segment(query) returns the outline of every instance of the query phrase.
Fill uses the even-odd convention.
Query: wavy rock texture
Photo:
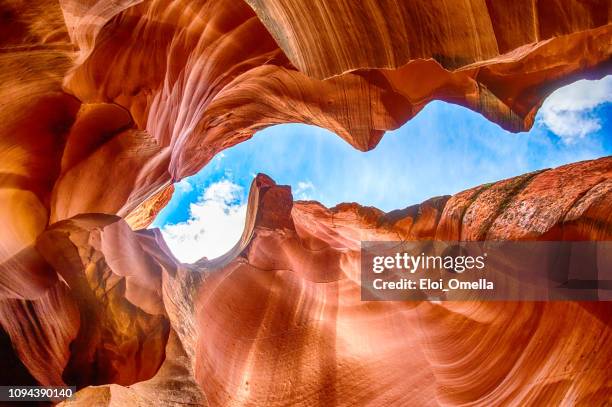
[[[604,240],[612,238],[612,219],[588,215],[612,198],[612,157],[594,161],[577,163],[484,186],[389,213],[349,203],[329,209],[314,201],[293,201],[290,190],[261,175],[254,181],[250,194],[247,226],[241,240],[229,254],[216,260],[164,268],[163,299],[173,331],[165,352],[169,355],[153,379],[128,387],[114,385],[85,388],[68,405],[122,405],[129,402],[138,405],[185,403],[220,405],[453,405],[471,403],[478,405],[539,405],[562,404],[597,405],[609,398],[611,390],[607,368],[612,357],[610,303],[511,303],[443,302],[373,303],[360,301],[359,274],[360,240],[371,240],[475,238],[474,231],[496,237],[528,212],[544,222],[526,221],[520,229],[512,229],[512,239],[548,239],[552,232],[559,239],[591,239],[594,231]],[[589,174],[567,188],[566,179],[571,174]],[[125,240],[137,238],[142,232],[132,232]],[[543,217],[538,211],[553,206]],[[177,338],[181,338],[183,349],[177,349]],[[539,200],[524,199],[537,194]]]
[[[436,2],[239,0],[186,1],[4,0],[0,2],[0,213],[0,315],[3,360],[10,364],[2,375],[2,383],[60,385],[68,382],[82,389],[73,403],[88,405],[162,404],[273,405],[602,404],[610,398],[610,306],[605,303],[442,303],[371,304],[358,301],[358,242],[367,239],[611,239],[611,158],[574,164],[481,187],[390,213],[347,203],[329,210],[314,202],[293,202],[289,190],[260,175],[253,184],[245,233],[237,246],[222,258],[184,266],[175,260],[157,231],[143,230],[171,197],[172,183],[197,171],[220,151],[245,140],[264,127],[283,122],[301,122],[328,128],[360,150],[374,149],[385,130],[397,128],[435,99],[461,104],[514,131],[529,128],[545,95],[574,79],[600,77],[611,71],[612,8],[608,2],[571,0]]]

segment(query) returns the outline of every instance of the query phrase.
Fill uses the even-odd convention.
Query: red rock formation
[[[611,239],[610,158],[514,178],[387,214],[351,203],[328,209],[315,202],[293,202],[289,189],[260,176],[251,191],[249,219],[240,243],[220,260],[178,265],[157,231],[131,231],[148,225],[170,196],[172,182],[196,172],[218,152],[251,137],[254,132],[275,123],[302,122],[328,128],[360,150],[373,149],[386,130],[397,128],[435,98],[461,104],[514,131],[529,128],[544,97],[558,86],[581,77],[599,77],[610,71],[611,5],[600,1],[473,1],[460,6],[454,2],[333,1],[209,1],[7,0],[0,2],[0,220],[0,319],[4,360],[14,363],[7,374],[31,384],[76,384],[82,389],[75,403],[256,405],[453,404],[599,404],[609,398],[610,310],[607,304],[557,303],[429,303],[373,304],[358,301],[358,243],[365,239]]]
[[[566,166],[499,182],[389,213],[351,203],[328,209],[312,201],[293,202],[289,188],[277,185],[266,176],[258,176],[251,188],[247,227],[240,242],[227,256],[214,260],[165,268],[163,296],[171,326],[180,331],[168,344],[167,352],[178,356],[168,357],[155,377],[126,389],[115,385],[84,389],[73,403],[122,405],[129,401],[143,404],[180,402],[216,405],[426,405],[449,404],[503,405],[598,404],[609,396],[606,372],[612,353],[609,343],[612,334],[609,303],[413,302],[361,302],[359,283],[359,253],[361,240],[448,238],[448,230],[460,230],[464,239],[494,236],[516,222],[505,223],[510,219],[525,219],[524,212],[536,213],[541,205],[573,202],[563,210],[548,211],[545,229],[537,222],[528,222],[515,238],[545,239],[553,229],[562,240],[577,221],[589,222],[588,213],[602,201],[588,198],[592,194],[604,199],[612,194],[612,157]],[[571,189],[556,187],[565,175],[575,173],[593,174],[573,181]],[[597,227],[602,239],[612,238],[612,222],[606,220]],[[171,371],[184,378],[176,389]],[[541,200],[527,200],[522,197],[537,193]],[[122,236],[127,240],[143,232]],[[469,215],[477,209],[481,216]]]
[[[38,238],[36,248],[57,272],[61,279],[57,284],[71,289],[64,293],[64,297],[73,304],[77,315],[59,315],[63,320],[58,325],[65,325],[75,320],[81,323],[72,329],[72,335],[59,345],[70,346],[70,359],[58,365],[58,376],[63,377],[65,382],[79,386],[108,383],[129,384],[151,377],[157,370],[164,359],[164,349],[169,329],[161,297],[161,279],[162,267],[134,235],[125,222],[116,217],[91,214],[83,215],[53,225]],[[27,346],[35,346],[35,342],[28,342]],[[29,367],[27,357],[23,362]]]
[[[569,1],[562,6],[512,6],[516,13],[500,14],[508,5],[484,4],[451,15],[452,8],[432,5],[415,8],[394,2],[363,4],[363,9],[342,7],[342,1],[328,3],[326,30],[314,30],[302,36],[305,25],[294,20],[317,22],[322,12],[298,5],[251,4],[274,36],[270,35],[250,7],[239,1],[219,0],[189,4],[164,0],[113,3],[102,1],[80,2],[64,0],[59,3],[43,2],[30,13],[19,13],[19,2],[5,3],[4,13],[14,26],[0,44],[7,51],[1,56],[9,68],[2,73],[2,99],[13,102],[3,112],[3,134],[16,134],[3,140],[6,152],[33,148],[21,134],[52,132],[59,141],[39,145],[29,156],[44,155],[49,164],[29,173],[26,190],[41,191],[37,197],[52,223],[82,213],[101,212],[127,216],[137,210],[130,223],[143,227],[155,214],[141,208],[144,201],[166,189],[172,181],[194,173],[218,152],[250,137],[254,131],[275,123],[302,122],[329,128],[360,150],[375,147],[385,130],[396,128],[417,113],[429,100],[438,99],[463,104],[514,130],[528,128],[543,97],[557,86],[582,76],[603,74],[609,69],[611,32],[605,7]],[[7,173],[27,166],[19,155],[7,155]],[[279,27],[286,27],[285,31],[296,43],[280,40]],[[389,39],[363,41],[364,32]],[[78,101],[63,94],[62,90],[77,97],[83,105],[77,116]],[[23,248],[32,237],[19,236]],[[385,15],[385,31],[376,31]],[[32,116],[39,118],[35,123],[22,123]],[[448,32],[466,32],[466,39]],[[14,197],[15,202],[25,202],[28,198]],[[110,172],[103,178],[91,174]],[[403,21],[411,21],[409,33]],[[327,70],[319,75],[314,67]]]

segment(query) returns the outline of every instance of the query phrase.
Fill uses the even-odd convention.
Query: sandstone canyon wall
[[[301,122],[328,128],[360,150],[374,148],[386,130],[398,128],[434,99],[465,105],[513,132],[529,128],[543,99],[556,88],[579,78],[597,78],[612,72],[612,5],[606,0],[488,1],[363,1],[215,0],[211,1],[5,0],[0,2],[0,166],[0,215],[3,225],[0,244],[0,318],[3,358],[8,362],[0,384],[76,385],[81,391],[69,404],[89,405],[531,405],[604,405],[611,397],[612,332],[610,303],[361,302],[359,295],[359,241],[364,240],[440,239],[445,240],[610,240],[612,233],[612,158],[577,163],[479,187],[389,213],[349,203],[328,209],[315,202],[293,202],[290,190],[258,175],[250,192],[247,222],[240,243],[222,258],[186,265],[173,258],[158,230],[144,230],[172,195],[172,183],[199,170],[217,153],[252,136],[254,132],[276,123]]]

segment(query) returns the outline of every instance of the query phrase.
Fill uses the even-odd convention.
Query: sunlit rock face
[[[509,238],[525,240],[612,239],[612,222],[609,209],[604,216],[600,210],[612,199],[612,157],[569,165],[482,186],[450,196],[438,197],[400,211],[387,212],[348,203],[329,209],[314,201],[293,201],[290,189],[260,174],[251,187],[247,224],[240,242],[225,256],[211,261],[204,259],[193,265],[180,265],[168,253],[156,233],[142,231],[130,232],[121,219],[101,231],[121,240],[120,247],[141,247],[152,270],[161,270],[161,287],[155,278],[133,274],[134,293],[142,292],[145,281],[155,282],[146,296],[125,296],[140,307],[160,297],[170,329],[164,361],[155,376],[128,387],[113,385],[84,388],[69,405],[183,404],[222,405],[457,405],[549,405],[560,404],[597,405],[610,398],[606,370],[612,357],[609,303],[457,302],[361,302],[359,279],[360,242],[364,240]],[[108,252],[118,252],[118,245],[106,245]],[[568,176],[585,175],[574,179],[568,189]],[[131,257],[118,257],[117,261],[134,261]],[[84,221],[74,219],[59,225]]]
[[[177,263],[158,232],[143,230],[172,195],[172,182],[196,172],[220,151],[245,140],[264,127],[283,122],[301,122],[328,128],[360,150],[374,148],[386,130],[398,128],[434,98],[461,104],[514,131],[530,127],[544,96],[571,80],[610,74],[611,8],[606,2],[560,1],[474,1],[460,7],[456,2],[332,1],[95,1],[1,1],[0,6],[0,195],[0,313],[2,356],[12,364],[2,371],[2,384],[76,385],[82,390],[72,403],[86,405],[305,405],[570,404],[599,405],[609,399],[610,307],[607,303],[369,303],[359,301],[358,269],[360,240],[445,239],[610,240],[612,232],[611,158],[584,162],[479,187],[391,213],[347,203],[328,210],[316,202],[293,202],[290,189],[259,175],[250,193],[247,224],[240,244],[220,259],[187,265]]]

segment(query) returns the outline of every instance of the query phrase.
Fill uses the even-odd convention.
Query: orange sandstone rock
[[[359,252],[361,240],[383,240],[441,238],[447,232],[439,227],[453,217],[463,232],[479,230],[479,237],[492,235],[503,219],[506,228],[538,209],[540,202],[521,198],[541,182],[550,187],[539,190],[541,201],[564,206],[566,191],[553,186],[570,172],[596,175],[573,179],[575,191],[592,191],[575,200],[566,211],[551,212],[540,238],[553,230],[561,240],[567,227],[574,234],[576,224],[586,231],[591,217],[600,212],[601,198],[611,193],[612,158],[569,165],[496,183],[448,198],[432,199],[419,206],[388,213],[347,203],[331,209],[310,201],[293,202],[290,190],[261,175],[256,178],[250,193],[247,225],[240,243],[224,257],[184,266],[173,259],[156,231],[133,232],[120,218],[85,214],[54,225],[38,239],[37,248],[63,278],[64,295],[77,319],[61,309],[44,307],[46,299],[33,300],[34,309],[29,318],[56,318],[55,329],[64,327],[70,348],[57,356],[56,378],[79,385],[113,383],[102,387],[85,387],[69,405],[122,405],[132,403],[220,405],[249,404],[255,405],[402,404],[459,404],[556,403],[569,397],[585,405],[607,399],[605,369],[609,360],[610,314],[608,303],[506,303],[448,302],[374,303],[361,301],[359,286]],[[41,363],[32,352],[17,352],[37,380],[53,382],[39,375]],[[592,227],[603,240],[612,236],[612,224],[605,218]],[[6,311],[0,321],[6,330],[23,319]],[[132,340],[142,340],[143,353],[130,354]],[[470,215],[474,206],[487,208],[480,217]],[[450,206],[462,196],[473,196],[466,204]],[[99,358],[93,369],[83,361]],[[147,365],[133,359],[147,354]],[[92,355],[92,346],[107,350]],[[559,382],[560,374],[571,382]],[[81,371],[81,382],[73,375]],[[170,328],[169,338],[162,327]],[[78,320],[81,326],[67,323]]]
[[[495,183],[389,213],[348,203],[329,209],[315,202],[293,202],[290,189],[259,175],[250,193],[247,223],[241,241],[222,258],[185,265],[173,258],[158,230],[133,230],[148,225],[169,198],[172,183],[199,170],[219,151],[246,140],[265,126],[298,121],[327,128],[360,150],[374,149],[386,130],[398,128],[434,99],[461,104],[513,131],[529,128],[543,99],[556,88],[579,78],[598,78],[610,72],[612,33],[610,5],[600,0],[430,2],[364,1],[214,0],[210,1],[8,0],[0,2],[0,213],[0,335],[3,359],[12,364],[2,378],[20,384],[73,384],[82,389],[71,405],[313,405],[562,404],[597,405],[609,400],[610,310],[608,303],[361,303],[359,295],[359,245],[362,240],[433,239],[548,239],[609,240],[611,236],[611,158],[583,162]]]

